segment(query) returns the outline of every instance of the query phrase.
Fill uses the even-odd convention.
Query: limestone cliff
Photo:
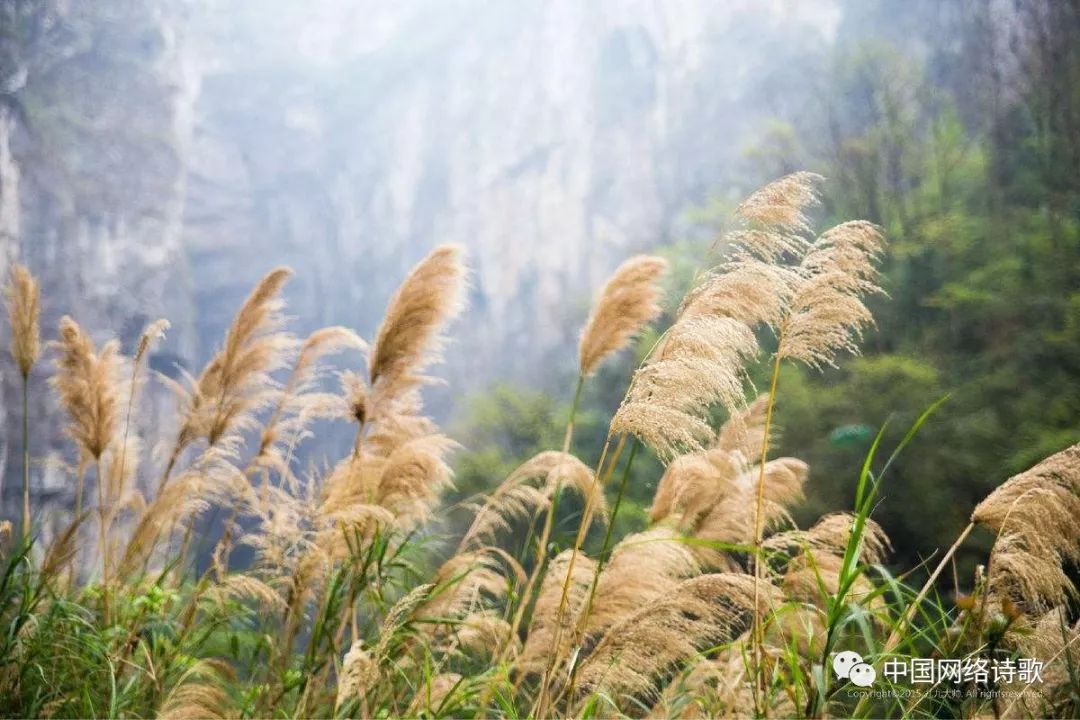
[[[501,376],[543,385],[571,369],[577,328],[595,289],[622,258],[680,234],[682,212],[746,174],[742,152],[762,118],[805,100],[808,91],[790,66],[828,33],[829,3],[776,3],[638,0],[485,2],[469,0],[394,3],[323,0],[316,2],[36,2],[5,0],[0,63],[0,272],[17,256],[44,281],[46,337],[52,337],[58,316],[69,312],[101,338],[117,332],[129,348],[146,321],[166,315],[175,325],[155,367],[196,366],[209,355],[236,307],[258,276],[279,263],[298,271],[287,293],[299,331],[330,323],[350,324],[369,337],[393,288],[410,265],[438,242],[465,244],[473,271],[470,313],[457,329],[445,372],[457,392]],[[62,446],[42,392],[34,402],[36,455]],[[10,360],[3,360],[5,407],[16,407]],[[446,413],[446,396],[435,396],[436,411]],[[44,384],[48,368],[41,366],[34,382]]]

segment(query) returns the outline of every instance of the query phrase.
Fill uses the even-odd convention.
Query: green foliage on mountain
[[[778,421],[784,432],[777,452],[806,459],[812,468],[803,522],[845,502],[860,460],[876,431],[888,421],[887,443],[895,443],[912,420],[942,395],[950,396],[891,476],[878,517],[896,545],[895,559],[906,566],[951,543],[977,498],[1010,475],[1080,439],[1080,11],[1068,3],[1026,2],[1006,24],[978,4],[903,3],[849,3],[839,24],[835,46],[805,59],[815,101],[793,113],[780,113],[745,150],[749,186],[805,166],[830,178],[821,213],[824,224],[847,217],[865,217],[883,226],[890,243],[883,283],[888,295],[871,303],[879,327],[865,339],[864,356],[822,376],[789,368],[782,376]],[[555,447],[566,410],[555,400],[518,396],[503,387],[473,410],[482,428],[515,428],[515,446]],[[708,238],[667,245],[680,290],[690,284],[696,268],[715,261]],[[505,471],[488,449],[502,444],[493,429],[466,458],[466,484]],[[629,361],[586,400],[586,408],[610,409],[619,401],[632,368]],[[686,214],[697,227],[712,231],[730,208],[725,196]],[[659,473],[656,465],[636,469],[632,492],[638,505],[647,504]],[[598,455],[604,429],[594,428],[581,434],[598,440],[577,449],[589,463]],[[539,402],[544,410],[526,418],[521,410]]]

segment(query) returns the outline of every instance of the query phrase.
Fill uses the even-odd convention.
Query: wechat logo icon
[[[853,651],[844,651],[833,655],[832,666],[837,679],[846,679],[858,687],[870,687],[876,679],[876,669],[864,662],[861,655]]]

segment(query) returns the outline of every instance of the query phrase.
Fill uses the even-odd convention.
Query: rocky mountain
[[[457,0],[405,2],[186,2],[2,0],[0,9],[0,273],[17,258],[43,278],[47,337],[62,313],[71,313],[100,339],[116,332],[128,348],[148,320],[168,316],[174,326],[155,368],[195,367],[210,354],[241,299],[260,275],[280,263],[297,270],[286,294],[299,331],[331,323],[349,324],[370,337],[393,288],[411,265],[438,242],[466,245],[473,273],[470,311],[455,331],[445,373],[456,394],[502,376],[540,386],[571,371],[573,342],[592,293],[621,259],[686,232],[685,210],[748,179],[745,150],[768,116],[794,113],[813,96],[810,50],[827,43],[837,13],[830,3],[621,0],[492,2]],[[41,392],[34,398],[35,455],[62,447],[52,409]],[[6,357],[2,363],[4,408],[17,408],[15,376]],[[18,417],[4,410],[5,438],[17,438]],[[19,477],[17,452],[7,452],[6,477]],[[446,392],[434,398],[436,413],[449,412]],[[48,373],[43,363],[34,380],[43,384]]]

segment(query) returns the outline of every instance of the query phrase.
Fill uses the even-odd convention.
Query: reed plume
[[[680,456],[669,464],[657,486],[650,512],[650,518],[654,523],[673,516],[680,527],[690,530],[697,528],[701,520],[723,498],[740,492],[739,479],[746,465],[741,459],[721,450],[715,449]]]
[[[753,710],[752,700],[748,700],[745,661],[738,651],[738,643],[719,651],[714,657],[702,658],[674,676],[661,693],[660,698],[647,717],[654,718],[678,718],[688,720],[704,718],[740,717]],[[774,717],[793,717],[797,715],[793,704],[787,712],[773,712]]]
[[[243,494],[247,485],[245,478],[230,461],[227,453],[219,450],[206,452],[196,465],[177,475],[173,482],[167,484],[139,514],[127,542],[118,569],[121,576],[130,575],[145,567],[162,537],[169,533],[183,521],[204,512],[215,503]]]
[[[49,580],[55,578],[63,571],[68,568],[78,552],[79,529],[89,513],[81,513],[74,517],[71,523],[49,545],[46,551],[40,567],[41,576]]]
[[[588,599],[596,564],[592,559],[579,554],[571,567],[572,550],[566,550],[551,559],[540,586],[523,648],[514,666],[522,674],[543,673],[548,666],[550,660],[565,660],[565,654],[570,645],[572,622],[584,608]],[[565,608],[560,607],[565,584],[567,588]]]
[[[223,686],[233,675],[232,668],[223,662],[200,659],[195,661],[183,673],[178,681],[167,694],[158,711],[157,717],[163,720],[214,720],[227,718],[232,715],[231,701]]]
[[[367,421],[367,406],[368,390],[366,382],[363,376],[350,371],[344,371],[339,374],[343,413],[344,418],[356,422],[362,426]]]
[[[736,212],[748,227],[726,236],[733,258],[705,275],[685,297],[673,327],[637,374],[612,424],[612,432],[631,432],[667,459],[701,449],[704,441],[714,436],[703,414],[718,403],[733,416],[744,409],[745,364],[756,357],[759,349],[753,330],[761,323],[774,326],[780,323],[799,278],[799,272],[781,263],[787,256],[801,252],[809,244],[798,235],[809,226],[803,210],[817,198],[814,186],[818,176],[802,172],[777,181],[751,195]]]
[[[701,518],[694,529],[694,536],[708,544],[748,546],[754,543],[756,523],[760,520],[762,531],[784,525],[793,525],[787,508],[803,498],[803,489],[809,470],[805,462],[795,458],[783,457],[768,461],[764,466],[750,466],[740,473],[733,492],[723,494]],[[760,483],[762,503],[759,511],[755,501]]]
[[[441,491],[452,486],[452,472],[445,459],[447,454],[458,445],[442,435],[432,434],[407,441],[396,448],[388,455],[374,492],[374,503],[391,511],[400,526],[407,527],[426,520]]]
[[[386,614],[380,627],[379,634],[379,639],[373,651],[374,660],[378,666],[388,658],[388,651],[395,640],[398,633],[403,629],[413,620],[416,610],[428,601],[436,585],[427,583],[415,587],[396,601]]]
[[[170,325],[168,320],[160,319],[149,324],[142,333],[131,363],[131,372],[128,384],[127,402],[123,425],[123,434],[120,446],[109,452],[108,471],[108,497],[112,499],[111,505],[131,505],[144,506],[145,500],[137,489],[133,491],[132,487],[137,471],[142,448],[139,438],[131,439],[132,414],[137,393],[141,385],[143,361],[153,343],[163,338]],[[110,520],[120,513],[120,507],[110,507]]]
[[[118,406],[122,390],[121,359],[116,341],[107,342],[99,352],[93,342],[74,320],[65,315],[60,322],[58,346],[60,352],[55,362],[57,371],[52,380],[68,416],[67,433],[79,447],[81,464],[93,460],[96,467],[98,530],[98,550],[101,557],[103,577],[106,581],[110,570],[108,551],[108,514],[113,498],[107,497],[108,481],[102,467],[102,456],[114,441],[118,420]],[[80,471],[76,491],[76,515],[81,512],[83,475]]]
[[[579,675],[581,692],[604,692],[618,701],[629,695],[642,701],[654,701],[659,695],[662,681],[666,675],[704,650],[737,639],[749,625],[754,609],[754,580],[746,575],[721,573],[701,576],[683,581],[674,586],[662,597],[652,601],[610,628],[592,652],[582,663]]]
[[[254,413],[268,406],[276,396],[272,373],[284,367],[295,346],[291,336],[281,331],[283,302],[278,296],[291,271],[285,268],[278,268],[267,274],[258,284],[242,305],[226,333],[223,346],[214,356],[195,380],[190,391],[173,384],[185,400],[186,408],[178,435],[158,488],[166,483],[181,453],[196,440],[205,439],[210,447],[215,446],[224,440],[228,444],[236,442],[236,433],[251,429],[255,426]]]
[[[794,557],[789,561],[781,582],[786,597],[793,601],[816,605],[823,610],[827,610],[829,604],[839,593],[843,568],[843,556],[832,553],[807,549]],[[853,602],[863,601],[873,593],[874,585],[864,576],[860,576],[846,593],[846,597]]]
[[[713,432],[704,416],[710,407],[718,403],[736,413],[743,404],[746,361],[756,356],[758,347],[753,332],[746,324],[731,318],[701,316],[678,321],[671,329],[665,341],[644,366],[636,372],[630,388],[611,424],[611,433],[632,433],[656,451],[663,458],[669,460],[686,452],[701,449],[703,442],[712,437]]]
[[[556,492],[564,486],[573,488],[585,498],[586,502],[603,514],[607,513],[602,490],[595,481],[593,471],[572,454],[553,451],[543,451],[521,465],[487,496],[461,540],[460,547],[465,548],[491,538],[500,531],[509,529],[513,522],[526,519],[545,507],[549,507]]]
[[[40,286],[26,266],[16,263],[11,270],[11,275],[5,290],[9,318],[12,330],[11,345],[11,353],[23,378],[28,378],[32,368],[39,358],[41,350],[39,325],[40,317]]]
[[[427,365],[437,359],[443,342],[441,331],[446,322],[460,311],[465,272],[459,247],[446,244],[435,249],[413,269],[391,299],[372,348],[369,365],[369,384],[354,372],[341,373],[342,395],[338,402],[339,414],[359,423],[352,456],[340,462],[327,482],[323,512],[337,515],[351,507],[375,506],[389,510],[397,526],[406,527],[425,521],[440,492],[451,485],[452,474],[445,457],[457,445],[439,433],[433,423],[420,415],[419,386],[427,380],[421,373]],[[369,424],[373,429],[365,435]]]
[[[350,700],[357,699],[363,702],[363,695],[378,677],[378,670],[377,665],[371,655],[364,647],[360,639],[353,642],[342,661],[342,667],[338,680],[335,702],[335,711]]]
[[[1063,564],[1080,562],[1080,549],[1075,540],[1080,534],[1080,443],[1047,458],[1030,469],[1011,478],[996,489],[974,509],[972,521],[995,530],[998,534],[987,568],[988,593],[1011,599],[1034,610],[1045,610],[1076,594],[1075,586],[1064,571]]]
[[[1009,683],[1002,683],[1002,688],[1014,697],[1010,703],[999,715],[1004,718],[1021,717],[1062,716],[1059,707],[1064,708],[1076,692],[1076,675],[1080,653],[1080,621],[1073,621],[1071,626],[1067,606],[1058,606],[1044,613],[1025,625],[1023,632],[1016,633],[1013,645],[1021,657],[1038,658],[1045,662],[1038,681],[1026,683],[1018,679]],[[1018,706],[1024,711],[1014,715],[1011,711]]]
[[[60,322],[58,346],[60,353],[56,361],[56,374],[52,380],[68,418],[67,432],[87,459],[99,460],[114,438],[118,422],[118,406],[121,383],[119,346],[113,341],[108,342],[98,351],[90,338],[73,319],[65,315]]]
[[[408,717],[443,716],[452,716],[453,708],[447,704],[452,702],[452,696],[455,690],[463,685],[464,679],[459,673],[451,672],[442,672],[432,677],[423,685],[415,695],[412,702],[404,715]]]
[[[290,465],[288,453],[309,423],[318,419],[339,417],[355,410],[342,408],[342,400],[338,395],[319,391],[319,382],[323,374],[322,359],[347,351],[365,351],[367,347],[365,342],[351,330],[337,325],[320,329],[312,333],[302,344],[292,369],[261,432],[258,448],[249,465],[249,471],[261,470],[272,471],[283,476],[289,472]]]
[[[749,238],[748,247],[753,247],[756,254],[770,260],[787,252],[797,252],[801,245],[800,237],[790,238],[785,233],[800,235],[809,229],[809,222],[804,210],[818,202],[816,187],[823,181],[822,176],[808,172],[795,172],[772,182],[749,195],[737,208],[735,214],[753,227],[764,228]]]
[[[569,452],[573,436],[575,416],[578,408],[585,379],[593,373],[604,359],[622,348],[662,311],[658,302],[661,293],[659,281],[667,269],[667,262],[657,257],[637,256],[623,263],[608,281],[595,302],[579,342],[579,372],[562,449],[564,455]],[[604,499],[600,482],[600,467],[587,486],[585,508],[568,566],[558,611],[556,639],[560,631],[577,554],[595,515]],[[525,589],[525,597],[530,596],[539,572],[544,567],[558,503],[558,489],[556,485],[539,540],[536,567]],[[514,628],[519,627],[525,607],[523,603],[515,617]],[[539,713],[544,711],[543,701],[549,679],[545,674]]]
[[[791,304],[780,330],[778,358],[799,360],[814,368],[835,364],[835,357],[840,352],[859,353],[858,341],[864,328],[873,324],[873,316],[863,302],[862,296],[882,292],[876,281],[876,262],[882,250],[883,240],[879,229],[871,223],[855,221],[842,224],[822,234],[805,256],[800,266],[801,276],[791,300]]]
[[[586,630],[590,633],[598,633],[637,611],[643,604],[663,596],[680,580],[700,574],[701,568],[692,549],[674,529],[658,526],[642,532],[628,535],[616,545],[598,577],[591,611],[587,619]]]
[[[456,631],[456,637],[461,646],[479,656],[493,657],[499,648],[509,645],[511,659],[520,652],[520,640],[512,635],[510,623],[506,621],[498,611],[487,609],[468,614],[461,622]]]
[[[371,388],[369,412],[379,417],[400,412],[402,402],[409,406],[418,387],[425,381],[422,373],[426,366],[438,358],[443,342],[441,331],[444,325],[461,311],[465,272],[461,259],[462,249],[455,245],[441,245],[415,266],[391,299],[372,346],[369,375]]]
[[[433,579],[430,595],[415,611],[416,616],[434,620],[458,619],[478,609],[483,598],[496,599],[505,595],[508,587],[507,579],[501,574],[497,560],[488,552],[470,552],[454,555],[439,568]]]
[[[753,458],[764,439],[764,397],[759,397],[743,411],[732,416],[724,423],[711,447],[705,450],[680,456],[668,465],[658,485],[650,511],[651,521],[673,523],[697,541],[691,546],[700,561],[709,566],[733,571],[739,568],[729,553],[733,548],[753,543],[756,486],[760,473]],[[777,458],[766,463],[764,470],[764,510],[766,527],[792,524],[787,509],[802,498],[809,467],[797,458]]]
[[[279,592],[262,580],[250,574],[242,573],[230,573],[223,577],[205,592],[204,597],[209,601],[222,606],[230,600],[252,600],[262,608],[270,610],[280,611],[285,609],[286,603]]]
[[[785,550],[795,547],[811,552],[819,552],[842,556],[846,550],[856,518],[848,512],[838,512],[826,515],[818,520],[813,526],[806,530],[793,530],[773,535],[765,542],[768,548],[774,550]],[[868,564],[883,563],[891,549],[891,542],[880,525],[871,519],[866,519],[861,542],[861,558]]]
[[[595,302],[581,337],[579,348],[579,371],[582,376],[592,375],[603,360],[621,349],[649,323],[657,318],[662,310],[659,304],[661,293],[659,282],[667,270],[667,262],[660,257],[639,255],[624,262],[608,280]]]
[[[766,437],[765,421],[768,399],[767,395],[759,395],[742,411],[730,417],[721,427],[713,445],[713,449],[731,453],[736,453],[747,463],[753,462],[763,443],[773,443],[777,440],[778,430],[774,427],[770,427],[770,436]]]
[[[764,439],[764,411],[766,398],[762,396],[753,401],[746,409],[731,416],[723,425],[708,449],[680,456],[669,464],[659,482],[650,511],[650,519],[654,522],[667,521],[706,543],[693,545],[700,560],[709,566],[731,570],[738,567],[720,545],[741,545],[752,541],[753,476],[757,475],[753,460]],[[768,494],[773,504],[772,518],[777,522],[786,519],[785,506],[801,498],[801,487],[806,475],[806,466],[793,458],[774,460],[767,475]]]
[[[12,330],[10,350],[22,377],[22,462],[22,533],[28,537],[30,530],[29,469],[29,381],[31,369],[40,357],[40,289],[37,281],[24,265],[14,264],[5,291],[8,313]]]

